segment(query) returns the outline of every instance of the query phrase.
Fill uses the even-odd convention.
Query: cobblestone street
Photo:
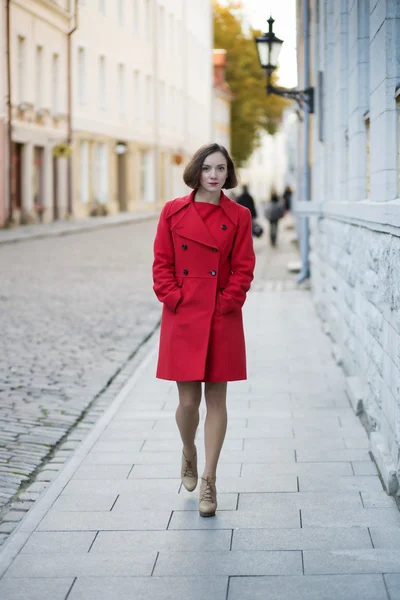
[[[159,318],[159,307],[151,288],[152,242],[156,224],[154,220],[77,234],[1,246],[0,257],[1,286],[0,295],[0,371],[1,375],[0,438],[0,505],[4,506],[80,416],[89,403],[99,394],[156,326]]]

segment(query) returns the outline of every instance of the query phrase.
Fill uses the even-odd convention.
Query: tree
[[[254,38],[261,33],[251,29],[247,34],[244,30],[241,13],[242,7],[241,2],[230,0],[227,6],[223,6],[216,1],[214,5],[214,47],[227,50],[227,57],[226,80],[232,90],[233,98],[231,109],[231,152],[238,167],[242,166],[252,154],[258,143],[260,133],[263,129],[272,134],[276,132],[284,109],[288,105],[288,101],[280,97],[266,94],[266,78],[260,66]]]

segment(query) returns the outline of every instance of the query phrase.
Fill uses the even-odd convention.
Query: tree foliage
[[[243,165],[252,154],[258,143],[260,131],[264,129],[273,135],[278,128],[282,113],[288,102],[280,97],[266,94],[266,80],[265,75],[260,66],[256,46],[254,40],[261,33],[251,29],[245,33],[241,13],[242,7],[241,2],[230,0],[227,6],[223,6],[216,1],[214,5],[214,47],[227,50],[227,57],[226,80],[232,90],[233,98],[231,109],[231,150],[233,158],[239,167]]]

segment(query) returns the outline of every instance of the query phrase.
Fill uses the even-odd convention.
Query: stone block
[[[187,511],[175,511],[168,526],[168,530],[181,529],[234,529],[238,528],[247,529],[272,528],[284,528],[282,527],[295,528],[300,527],[300,518],[299,511],[294,508],[287,508],[278,507],[268,512],[251,512],[217,511],[216,517],[211,519],[207,519],[200,517],[198,513]]]
[[[209,552],[205,553],[195,552],[160,552],[154,573],[155,576],[171,576],[189,572],[206,577],[219,575],[238,576],[251,575],[255,576],[266,575],[297,575],[302,573],[301,552],[294,552],[233,551],[229,552]]]
[[[333,489],[336,492],[366,491],[378,492],[382,490],[382,485],[378,476],[327,476],[323,474],[319,476],[304,475],[299,476],[299,491],[305,492],[318,491],[332,492]]]
[[[389,595],[390,600],[400,600],[400,574],[385,574],[384,577]]]
[[[91,512],[100,511],[107,511],[111,510],[118,496],[117,494],[100,494],[96,492],[92,492],[87,494],[79,493],[81,494],[72,494],[64,493],[60,495],[52,506],[53,510],[60,511],[76,511],[80,512],[87,511]]]
[[[198,511],[198,488],[194,493],[187,492],[183,486],[179,494],[175,491],[169,492],[158,491],[155,495],[154,491],[143,491],[139,490],[131,493],[125,492],[121,492],[113,509],[117,513],[141,510],[148,510],[150,506],[152,510]],[[237,510],[238,494],[219,493],[218,498],[218,505],[220,510]]]
[[[356,527],[352,528],[345,528],[313,527],[315,528],[275,529],[261,529],[257,530],[243,529],[237,529],[233,531],[232,550],[303,550],[310,549],[314,550],[321,549],[331,550],[336,549],[368,549],[372,547],[371,540],[367,528]]]
[[[3,578],[0,582],[0,597],[4,600],[65,600],[70,589],[74,581],[74,577],[49,577],[39,578],[33,575],[31,578],[19,579]]]
[[[31,535],[26,543],[21,550],[21,553],[37,554],[68,553],[74,553],[81,554],[89,551],[91,545],[96,536],[96,532],[36,532]]]
[[[279,465],[279,474],[292,474],[300,477],[304,475],[315,476],[322,475],[329,476],[352,475],[353,473],[350,462],[329,462],[325,463],[321,462],[317,462],[313,463],[283,463]],[[272,465],[248,464],[244,464],[242,470],[242,476],[259,477],[261,480],[268,477],[277,469]]]
[[[322,575],[345,574],[377,573],[400,572],[400,550],[392,549],[369,549],[367,550],[347,550],[321,551],[307,550],[303,552],[304,560],[304,571],[306,575]]]
[[[297,492],[297,477],[293,474],[286,474],[278,475],[271,473],[268,477],[248,476],[235,477],[223,476],[218,476],[217,489],[218,493],[238,493],[251,492],[255,493],[272,492]]]
[[[99,578],[83,577],[78,578],[68,599],[69,600],[109,600],[113,598],[120,600],[146,600],[152,598],[159,600],[174,600],[187,598],[191,600],[203,600],[208,597],[214,600],[226,600],[228,577],[182,577],[180,573],[178,577],[103,577]]]
[[[146,552],[169,551],[189,552],[196,551],[229,551],[231,540],[231,530],[169,530],[167,531],[103,531],[99,533],[91,549],[91,553],[97,553],[101,554],[112,553],[121,554],[137,553],[142,551]]]
[[[247,493],[242,493],[239,497],[238,510],[261,512],[270,510],[279,507],[302,509],[305,508],[322,508],[326,507],[326,509],[342,507],[349,507],[362,508],[362,504],[359,492],[347,493],[340,494],[333,492],[330,494],[314,492],[295,492],[293,493],[265,493],[261,494]]]
[[[11,578],[52,577],[79,577],[90,576],[102,578],[108,576],[126,577],[134,575],[139,576],[150,576],[152,572],[157,556],[156,552],[139,552],[135,554],[121,555],[85,553],[77,554],[64,554],[58,553],[33,555],[35,554],[19,554],[7,571],[4,579]]]
[[[378,471],[374,462],[369,459],[369,461],[357,462],[352,462],[352,467],[355,475],[377,475]]]
[[[304,576],[284,577],[280,576],[270,577],[231,577],[229,588],[229,600],[279,600],[287,600],[293,598],[294,594],[297,600],[377,600],[387,600],[385,586],[380,575],[339,575],[331,576],[325,575],[323,576]]]
[[[91,531],[114,530],[162,530],[166,529],[171,515],[171,511],[146,511],[117,514],[113,512],[97,512],[93,513],[85,512],[58,512],[53,510],[48,512],[39,525],[37,531]]]
[[[330,508],[330,510],[306,508],[302,510],[302,528],[313,527],[369,527],[400,526],[400,512],[395,508],[371,509],[366,509],[362,508],[334,509]]]
[[[297,462],[301,463],[308,462],[317,462],[321,463],[326,462],[335,462],[366,461],[372,462],[368,451],[361,449],[338,449],[332,450],[310,449],[312,448],[307,449],[299,448],[297,451]]]
[[[79,467],[73,476],[73,480],[126,480],[130,471],[133,465],[111,465],[87,464]]]
[[[389,525],[382,525],[381,527],[371,526],[370,529],[371,536],[374,547],[378,549],[400,549],[400,527],[396,526],[394,527]]]

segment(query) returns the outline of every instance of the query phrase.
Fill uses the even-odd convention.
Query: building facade
[[[231,138],[231,105],[233,96],[230,88],[225,79],[226,61],[226,50],[222,49],[213,49],[213,107],[212,111],[213,115],[213,135],[212,140],[217,143],[223,146],[230,152]]]
[[[7,122],[6,115],[7,105],[6,101],[7,91],[7,50],[6,45],[7,35],[6,12],[6,5],[4,1],[0,5],[0,227],[4,226],[6,219],[6,195],[7,160]]]
[[[316,304],[334,343],[335,355],[347,374],[347,391],[355,409],[364,415],[370,434],[371,449],[389,493],[396,493],[399,487],[400,473],[400,204],[399,194],[400,99],[400,2],[387,0],[310,0],[311,64],[311,84],[315,86],[316,105],[310,128],[311,138],[310,162],[311,178],[311,198],[306,209],[312,215],[310,219],[311,273]],[[302,6],[298,1],[298,49],[302,49]],[[302,83],[302,64],[300,64],[298,83]]]
[[[12,140],[9,155],[11,173],[10,186],[7,195],[7,219],[13,223],[25,223],[65,217],[67,213],[67,159],[56,151],[61,145],[65,146],[68,136],[68,45],[69,33],[74,21],[74,2],[67,0],[48,2],[36,0],[11,0],[9,4],[10,33],[9,44],[11,91],[10,89],[11,136]]]
[[[73,36],[73,181],[74,215],[78,217],[122,211],[143,211],[156,210],[166,201],[185,192],[182,176],[185,162],[199,146],[210,141],[212,137],[212,0],[132,0],[103,0],[99,1],[79,0],[79,26]]]

